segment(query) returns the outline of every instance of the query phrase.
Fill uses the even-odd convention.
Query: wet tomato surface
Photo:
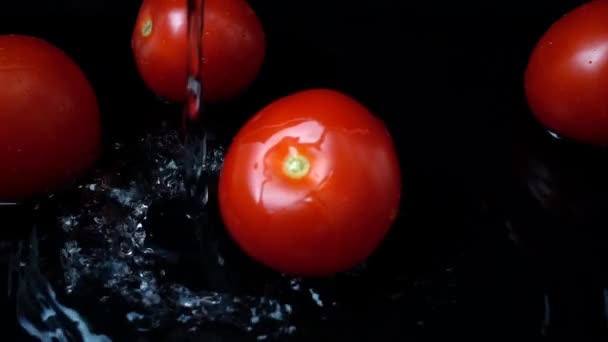
[[[401,189],[400,169],[392,139],[383,123],[369,112],[367,108],[347,95],[331,90],[313,89],[296,93],[277,100],[264,108],[245,125],[236,136],[227,152],[219,186],[219,199],[222,216],[231,235],[247,254],[267,266],[286,273],[320,276],[347,270],[367,258],[384,238],[395,219],[400,201]]]

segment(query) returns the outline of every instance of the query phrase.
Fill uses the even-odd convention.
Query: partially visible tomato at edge
[[[391,136],[382,122],[371,114],[368,109],[347,95],[332,90],[314,89],[296,93],[277,100],[264,108],[245,124],[235,137],[226,154],[218,189],[221,214],[230,234],[246,254],[265,265],[281,272],[309,276],[325,276],[350,269],[370,256],[387,234],[397,215],[401,193],[400,167]]]
[[[38,38],[20,35],[1,35],[0,43],[0,201],[19,201],[57,190],[81,175],[94,163],[101,149],[100,115],[94,90],[83,72],[76,63],[60,49]]]
[[[205,0],[203,22],[202,55],[203,101],[208,102],[226,101],[245,91],[257,77],[264,60],[266,47],[265,34],[261,22],[246,0]],[[159,96],[167,100],[180,102],[186,99],[187,65],[188,48],[187,37],[187,0],[144,0],[139,11],[132,35],[132,49],[139,74],[150,89]]]
[[[537,118],[547,129],[567,138],[587,143],[604,145],[608,144],[608,0],[595,0],[579,6],[558,20],[546,31],[533,50],[525,74],[525,93],[531,110]]]

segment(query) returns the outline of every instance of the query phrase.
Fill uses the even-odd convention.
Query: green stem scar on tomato
[[[299,154],[295,148],[291,148],[289,154],[286,159],[284,163],[284,171],[287,176],[294,179],[299,179],[305,177],[309,173],[310,169],[310,162],[306,156]]]
[[[150,18],[148,18],[144,23],[142,27],[141,33],[143,37],[147,37],[152,33],[153,25],[153,20]]]
[[[280,272],[308,276],[325,276],[350,269],[371,255],[387,234],[394,221],[399,208],[401,192],[401,180],[399,163],[392,140],[385,126],[362,105],[347,95],[332,90],[314,89],[296,93],[277,100],[266,106],[244,125],[235,137],[226,154],[220,177],[218,192],[221,215],[229,233],[246,254],[261,263]]]

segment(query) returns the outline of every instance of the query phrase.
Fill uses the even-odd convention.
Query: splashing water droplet
[[[38,242],[35,229],[31,239],[31,244],[28,258],[18,257],[18,259],[23,259],[19,264],[23,266],[19,270],[19,284],[16,297],[17,313],[17,318],[20,325],[27,333],[43,342],[58,342],[79,341],[102,342],[112,342],[110,338],[104,335],[95,335],[89,328],[83,317],[75,310],[62,305],[58,300],[56,294],[48,280],[41,273],[39,267]]]
[[[559,140],[560,140],[563,138],[558,134],[557,133],[550,130],[546,130],[549,135],[553,138]]]
[[[237,330],[253,335],[266,335],[269,339],[297,333],[292,320],[297,309],[292,303],[278,297],[278,293],[238,294],[223,286],[213,290],[197,283],[186,283],[171,269],[185,258],[189,248],[196,252],[199,268],[190,271],[207,273],[217,278],[219,284],[234,265],[224,258],[220,249],[202,256],[199,251],[210,250],[217,242],[217,237],[207,234],[208,239],[191,245],[184,242],[191,237],[178,237],[178,247],[162,244],[168,235],[176,235],[177,226],[165,227],[163,223],[157,228],[170,231],[165,235],[158,235],[163,232],[152,228],[162,215],[173,218],[172,213],[178,213],[189,221],[182,225],[200,226],[200,230],[212,228],[199,213],[205,210],[199,203],[194,211],[181,207],[171,209],[159,204],[170,198],[183,203],[192,202],[184,171],[192,160],[200,167],[199,177],[216,181],[223,161],[224,150],[210,138],[205,153],[192,153],[197,159],[206,154],[207,159],[182,160],[183,150],[192,147],[181,144],[179,133],[172,131],[163,135],[150,137],[137,146],[114,152],[114,159],[128,158],[129,162],[120,167],[119,175],[113,170],[102,170],[84,186],[73,189],[69,199],[60,205],[58,221],[66,237],[61,253],[61,262],[64,267],[65,290],[74,298],[85,298],[99,295],[99,291],[126,304],[120,314],[134,331],[150,332],[165,324],[176,324],[190,331],[202,330],[205,325],[215,322],[232,325]],[[142,160],[132,158],[133,154],[139,156]],[[190,230],[185,228],[181,232],[185,234]]]

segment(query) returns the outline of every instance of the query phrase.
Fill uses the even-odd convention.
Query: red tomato
[[[0,39],[0,119],[0,200],[9,201],[17,201],[55,190],[83,172],[94,162],[100,149],[100,118],[96,96],[92,87],[80,68],[61,50],[40,39],[17,35],[2,35]]]
[[[257,16],[245,0],[205,0],[203,21],[202,54],[203,100],[208,102],[228,100],[246,90],[256,78],[264,60],[266,44],[263,28]],[[132,47],[138,71],[148,87],[158,95],[168,100],[180,102],[186,98],[187,66],[187,0],[144,0],[139,11],[132,38]]]
[[[593,144],[608,144],[608,0],[596,0],[582,5],[564,16],[552,25],[537,44],[532,53],[525,74],[525,91],[530,108],[541,123],[548,129],[567,138]]]
[[[219,184],[219,202],[222,216],[230,234],[246,253],[256,260],[281,272],[312,276],[323,276],[346,270],[361,262],[373,252],[387,233],[398,212],[401,188],[400,168],[392,140],[385,126],[362,105],[346,95],[331,90],[315,89],[293,94],[271,103],[244,125],[233,141],[226,154]]]

